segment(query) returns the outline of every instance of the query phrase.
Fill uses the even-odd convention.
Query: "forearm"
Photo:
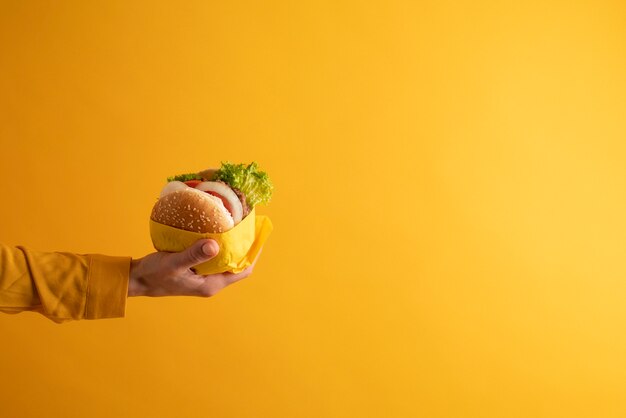
[[[0,244],[0,310],[7,312],[37,311],[58,323],[74,319],[93,319],[119,317],[124,316],[131,257],[113,257],[95,254],[76,254],[64,252],[39,252],[20,247],[12,247]]]
[[[141,272],[141,259],[132,259],[130,265],[129,277],[128,288],[128,296],[131,297],[139,296],[143,296],[146,288],[144,279]]]

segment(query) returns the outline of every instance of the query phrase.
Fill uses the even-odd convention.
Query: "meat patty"
[[[250,212],[250,210],[246,200],[246,198],[243,192],[242,193],[239,189],[233,188],[232,189],[235,193],[241,202],[243,210],[243,218],[245,218]]]

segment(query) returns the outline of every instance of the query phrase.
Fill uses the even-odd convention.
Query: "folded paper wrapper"
[[[150,231],[153,244],[158,251],[179,252],[189,247],[198,240],[207,238],[214,239],[220,245],[220,251],[217,256],[204,263],[194,266],[195,273],[203,275],[219,273],[228,271],[236,273],[242,271],[253,263],[256,257],[273,229],[273,225],[267,216],[257,216],[254,208],[240,223],[233,228],[223,233],[197,233],[176,228],[156,222],[150,219]]]

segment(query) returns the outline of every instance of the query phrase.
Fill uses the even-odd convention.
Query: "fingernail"
[[[218,251],[217,246],[213,241],[209,241],[203,245],[202,249],[205,255],[210,256],[215,255]]]

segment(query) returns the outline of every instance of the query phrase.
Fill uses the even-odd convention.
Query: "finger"
[[[247,277],[251,275],[258,260],[262,251],[262,247],[257,254],[252,264],[248,267],[242,271],[238,273],[224,273],[224,277],[226,285],[234,283]]]
[[[223,275],[215,275],[212,277],[207,277],[202,285],[197,290],[199,296],[209,297],[213,296],[228,285]]]
[[[209,260],[216,256],[219,252],[219,246],[216,241],[203,239],[197,241],[190,247],[178,253],[172,253],[169,258],[170,266],[174,269],[181,270],[179,269],[185,270]]]
[[[232,284],[245,278],[251,275],[253,271],[253,266],[251,265],[242,271],[237,273],[229,273],[231,272],[224,273],[224,282],[228,285]]]

